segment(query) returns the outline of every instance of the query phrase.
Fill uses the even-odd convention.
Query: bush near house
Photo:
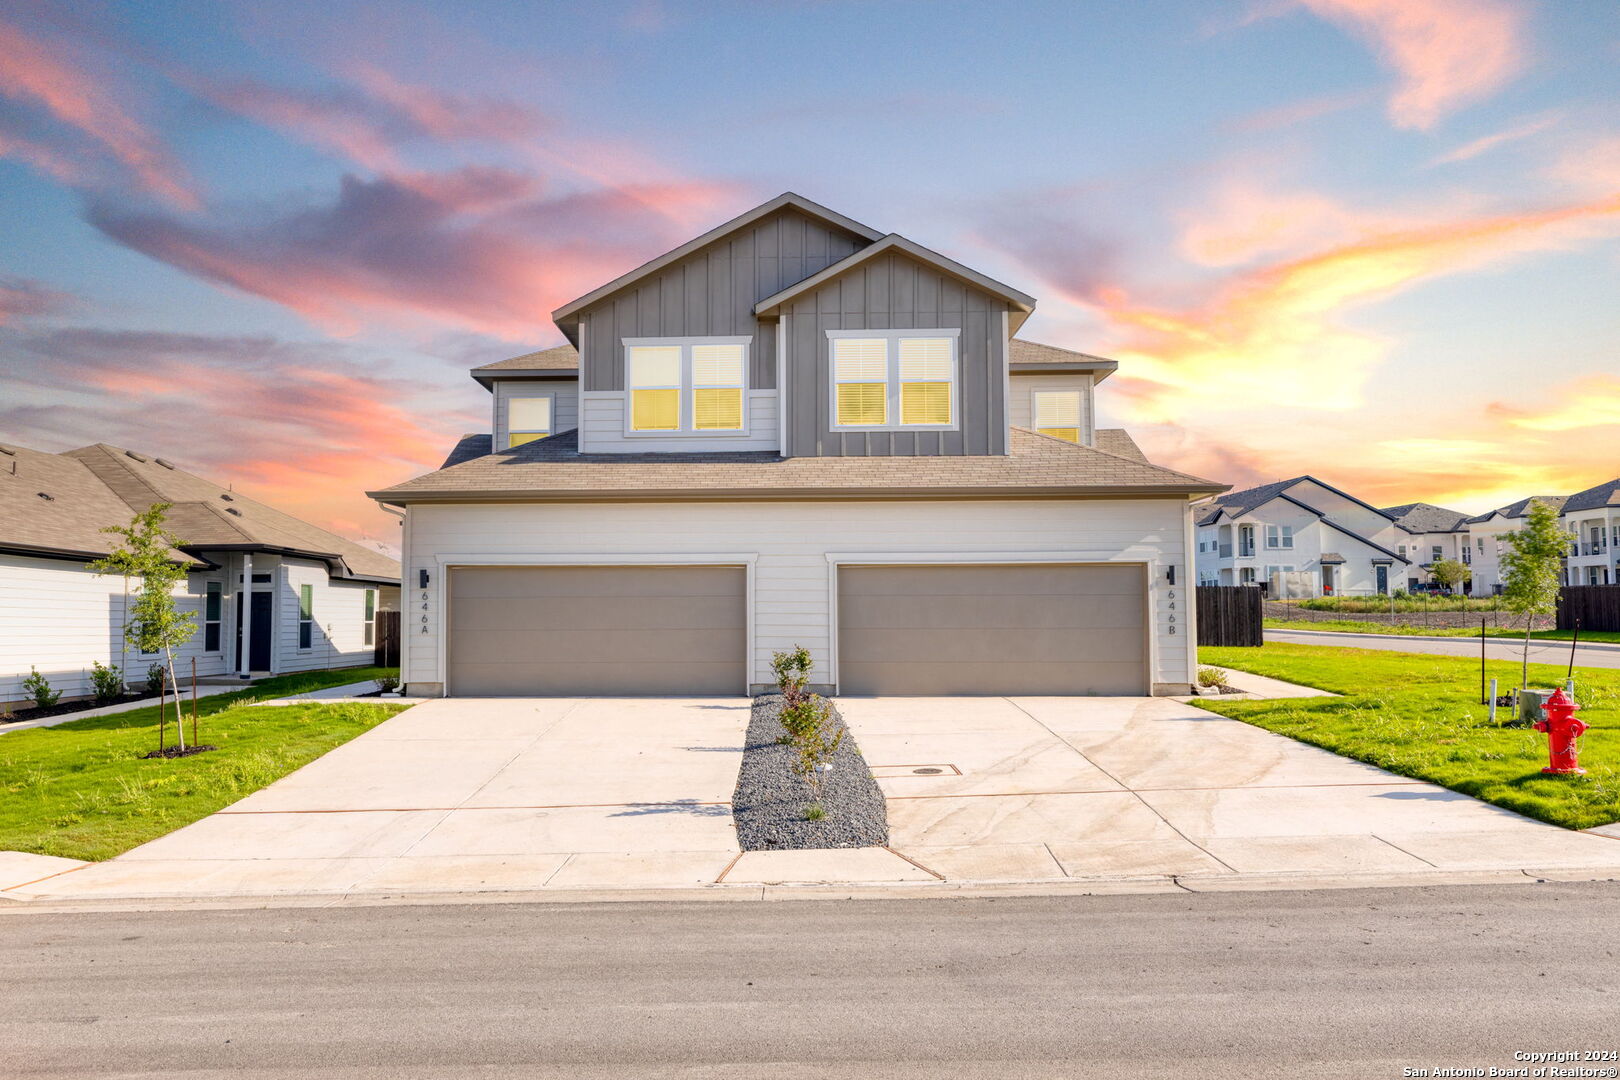
[[[23,679],[22,684],[23,689],[34,702],[37,708],[46,709],[56,705],[61,696],[61,692],[53,690],[47,677],[38,672],[36,668],[31,667],[29,676]]]
[[[158,705],[41,728],[0,734],[0,849],[92,860],[106,859],[201,818],[269,784],[408,707],[403,705],[359,703],[255,706],[254,702],[395,673],[395,669],[352,668],[267,679],[242,691],[199,699],[198,711],[208,718],[208,739],[219,747],[215,753],[175,759],[141,759],[156,738]]]
[[[1273,642],[1261,648],[1201,648],[1199,660],[1328,690],[1343,697],[1238,701],[1227,698],[1200,698],[1195,705],[1412,778],[1428,781],[1529,816],[1575,830],[1620,821],[1620,669],[1576,668],[1576,695],[1582,719],[1592,726],[1581,743],[1581,764],[1590,771],[1583,777],[1551,777],[1539,773],[1547,761],[1545,736],[1530,729],[1492,726],[1480,692],[1480,663],[1475,659]],[[1507,687],[1518,684],[1519,661],[1489,661],[1485,673]],[[1549,687],[1563,685],[1564,667],[1531,664],[1531,684]]]
[[[120,668],[115,665],[110,666],[102,664],[98,661],[93,661],[90,677],[94,701],[103,704],[116,701],[123,696],[124,691]]]

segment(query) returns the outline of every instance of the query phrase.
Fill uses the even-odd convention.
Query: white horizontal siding
[[[381,586],[330,579],[323,563],[286,559],[278,576],[275,609],[275,670],[280,673],[369,665],[374,659],[374,646],[364,643],[364,605],[366,588],[378,589],[378,610],[381,610]],[[299,592],[304,584],[313,586],[311,647],[299,649]]]
[[[1081,394],[1081,438],[1084,445],[1095,445],[1094,408],[1094,377],[1086,373],[1066,375],[1015,375],[1010,378],[1008,406],[1010,426],[1033,430],[1033,407],[1034,393],[1042,391],[1067,391],[1079,390]]]
[[[1146,561],[1152,564],[1155,682],[1184,684],[1192,681],[1191,612],[1185,545],[1188,504],[1177,500],[985,500],[979,501],[645,504],[641,503],[424,505],[411,507],[405,556],[407,579],[414,587],[419,569],[431,573],[429,589],[407,589],[403,620],[405,677],[414,682],[441,682],[439,633],[447,563],[509,559],[515,564],[557,555],[586,555],[581,561],[638,555],[746,554],[755,557],[752,681],[768,683],[770,652],[800,643],[810,649],[823,676],[831,669],[831,553],[962,553],[979,557],[1054,552],[1085,561]],[[1178,586],[1165,585],[1165,566],[1176,565]]]
[[[89,675],[92,662],[120,666],[129,682],[143,683],[147,666],[161,657],[140,655],[126,646],[123,637],[125,586],[121,576],[96,576],[86,565],[67,561],[0,555],[0,705],[19,707],[25,704],[21,681],[36,667],[67,700],[91,694]],[[174,653],[181,679],[190,677],[192,656],[197,658],[199,675],[217,675],[227,670],[224,652],[207,653],[200,615],[206,580],[223,580],[220,572],[192,574],[175,592],[177,609],[197,614],[196,633],[188,644]],[[230,648],[226,626],[222,626],[221,649]]]
[[[581,396],[580,450],[587,453],[674,453],[776,450],[780,442],[777,393],[773,390],[747,390],[748,429],[744,434],[721,435],[696,433],[662,436],[625,436],[626,396],[622,391],[584,392]]]

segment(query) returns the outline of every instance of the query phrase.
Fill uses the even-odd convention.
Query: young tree
[[[138,580],[139,588],[127,609],[123,636],[142,653],[163,653],[178,709],[180,693],[175,674],[173,650],[189,641],[195,632],[194,614],[177,611],[172,592],[185,579],[186,569],[169,554],[183,542],[162,526],[169,504],[158,503],[135,515],[127,527],[108,527],[101,531],[123,538],[122,545],[90,566],[98,574],[122,574],[127,581]],[[185,750],[183,725],[178,724],[180,750]]]
[[[1528,652],[1534,615],[1555,613],[1559,593],[1562,560],[1568,549],[1568,536],[1559,528],[1557,511],[1550,505],[1538,501],[1531,504],[1524,527],[1505,536],[1510,549],[1502,558],[1504,585],[1502,600],[1508,610],[1525,615],[1525,636],[1521,668],[1521,688],[1527,683]]]
[[[1448,592],[1453,591],[1471,579],[1471,568],[1456,559],[1442,558],[1431,564],[1429,571],[1435,582]]]

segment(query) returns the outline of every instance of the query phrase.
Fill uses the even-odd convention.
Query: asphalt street
[[[1368,890],[956,900],[465,905],[0,914],[0,1074],[9,1077],[953,1077],[1400,1077],[1404,1068],[1512,1067],[1516,1052],[1620,1049],[1619,882]]]
[[[1312,645],[1337,646],[1476,658],[1480,656],[1479,638],[1439,638],[1433,639],[1348,633],[1301,632],[1268,628],[1264,632],[1265,640]],[[1571,657],[1571,642],[1537,640],[1532,642],[1529,652],[1529,663],[1567,666]],[[1620,668],[1620,648],[1576,645],[1575,652],[1575,667]],[[1523,653],[1523,642],[1507,638],[1487,638],[1487,656],[1491,659],[1519,661]]]

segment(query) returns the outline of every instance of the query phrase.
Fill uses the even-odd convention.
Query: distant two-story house
[[[391,558],[179,468],[164,459],[100,443],[59,454],[0,444],[0,708],[27,704],[22,682],[32,669],[41,672],[66,701],[90,695],[92,663],[118,666],[128,682],[141,683],[159,654],[143,655],[126,643],[123,632],[132,584],[115,575],[96,575],[89,566],[118,543],[102,529],[128,525],[133,515],[158,503],[169,504],[164,524],[182,543],[169,554],[188,571],[175,593],[176,608],[192,617],[196,633],[175,655],[183,678],[195,667],[200,676],[250,676],[369,664],[373,661],[378,611],[398,608],[399,564]]]
[[[370,495],[405,511],[404,677],[412,693],[469,696],[576,694],[743,694],[772,686],[771,653],[803,644],[812,652],[818,689],[845,694],[1141,694],[1185,691],[1195,676],[1191,501],[1226,488],[1149,462],[1124,432],[1095,428],[1094,394],[1114,362],[1017,338],[1034,298],[896,234],[881,232],[791,193],[766,202],[552,312],[567,343],[473,370],[492,398],[491,432],[464,436],[439,470]]]
[[[1394,520],[1399,530],[1395,545],[1397,554],[1410,560],[1403,585],[1410,591],[1432,583],[1431,566],[1442,559],[1452,560],[1471,567],[1473,556],[1468,528],[1469,516],[1465,513],[1422,502],[1382,508],[1382,512]]]
[[[1392,516],[1308,474],[1220,496],[1197,507],[1196,532],[1198,577],[1202,583],[1223,585],[1272,584],[1277,574],[1308,574],[1310,595],[1357,595],[1386,594],[1402,585],[1419,561],[1409,534]]]
[[[1501,559],[1507,550],[1506,535],[1520,530],[1532,504],[1539,501],[1560,510],[1567,499],[1563,496],[1532,496],[1468,519],[1468,539],[1473,548],[1471,566],[1472,572],[1471,591],[1474,596],[1487,596],[1501,591],[1504,583]]]
[[[1614,479],[1569,496],[1561,505],[1560,522],[1570,534],[1570,552],[1565,565],[1565,583],[1571,585],[1620,584],[1620,479]]]

